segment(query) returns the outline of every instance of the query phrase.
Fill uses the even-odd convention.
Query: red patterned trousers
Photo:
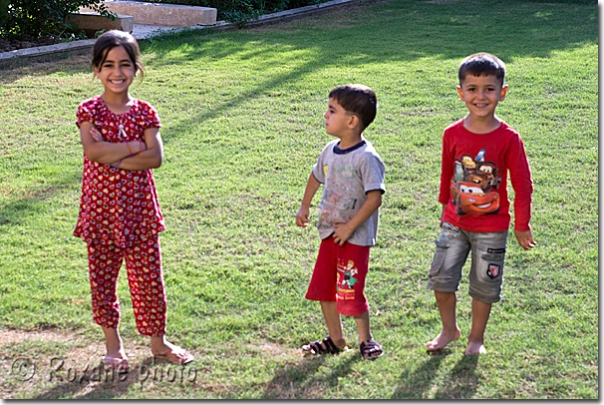
[[[137,328],[138,332],[143,335],[149,335],[160,336],[165,334],[167,302],[164,287],[159,239],[159,235],[155,234],[137,242],[129,243],[127,247],[121,248],[111,241],[103,240],[97,240],[88,244],[89,277],[91,286],[91,295],[93,318],[96,323],[103,327],[117,329],[120,319],[120,306],[117,294],[117,282],[120,269],[125,259],[127,274]]]

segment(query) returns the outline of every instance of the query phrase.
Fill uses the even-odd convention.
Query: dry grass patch
[[[151,355],[149,346],[144,338],[128,340],[125,344],[131,372],[124,374],[116,373],[101,366],[101,358],[106,353],[101,335],[96,341],[78,331],[49,329],[23,330],[12,329],[0,331],[0,359],[3,371],[0,387],[0,397],[8,399],[87,399],[130,398],[133,392],[141,392],[137,397],[166,398],[190,397],[207,398],[229,397],[242,389],[225,381],[212,381],[214,369],[209,363],[216,353],[200,353],[192,350],[197,360],[185,367],[156,361]],[[279,358],[295,362],[303,356],[301,349],[286,348],[270,342],[263,342],[240,347],[224,348],[224,361],[230,364],[245,352],[247,356],[263,357],[270,361]],[[267,392],[283,391],[291,383],[279,377],[267,384]],[[301,393],[298,388],[284,397],[300,398]],[[317,397],[308,392],[308,398]]]
[[[91,339],[75,331],[43,329],[30,331],[20,330],[4,330],[0,332],[0,356],[5,378],[0,387],[0,395],[4,398],[34,398],[41,399],[115,397],[125,393],[134,382],[141,384],[180,379],[181,371],[178,366],[156,363],[150,353],[149,346],[139,341],[129,341],[126,345],[126,351],[132,371],[126,375],[115,374],[101,367],[101,358],[106,353],[101,335],[97,341],[90,343]]]

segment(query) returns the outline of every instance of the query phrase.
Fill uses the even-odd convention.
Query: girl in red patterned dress
[[[129,93],[129,87],[142,68],[138,44],[131,34],[113,30],[105,33],[98,38],[93,49],[92,69],[104,87],[104,93],[81,102],[77,111],[77,120],[84,152],[84,160],[80,212],[74,235],[83,239],[87,244],[93,315],[94,321],[102,327],[106,340],[107,355],[102,358],[106,366],[128,371],[128,364],[122,340],[119,334],[120,307],[116,291],[119,271],[125,259],[137,329],[140,334],[150,336],[152,355],[180,365],[193,361],[193,356],[187,351],[165,340],[167,303],[162,272],[159,234],[165,227],[158,201],[152,170],[161,166],[163,155],[163,146],[159,131],[160,124],[157,112],[149,103],[133,98]]]

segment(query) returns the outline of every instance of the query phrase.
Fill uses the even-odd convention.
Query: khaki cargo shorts
[[[444,292],[457,292],[462,274],[462,269],[470,252],[472,253],[471,260],[471,267],[469,277],[469,295],[473,298],[486,303],[500,302],[504,263],[508,231],[485,233],[469,232],[461,229],[447,222],[444,222],[439,237],[436,241],[436,249],[429,273],[428,289]]]

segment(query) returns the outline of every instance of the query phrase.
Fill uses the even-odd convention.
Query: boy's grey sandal
[[[337,347],[329,335],[322,340],[319,340],[315,342],[309,343],[308,345],[304,345],[302,348],[304,352],[309,353],[316,355],[321,354],[336,354],[342,352],[343,349]]]
[[[370,340],[365,341],[360,344],[360,351],[362,356],[366,359],[370,360],[374,360],[379,357],[382,356],[383,352],[381,345],[373,339],[368,339]]]

